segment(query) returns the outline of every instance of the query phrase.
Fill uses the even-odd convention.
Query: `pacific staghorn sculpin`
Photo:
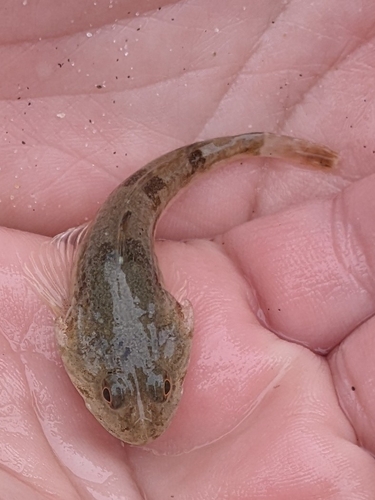
[[[192,340],[193,324],[192,308],[187,300],[181,304],[165,289],[154,251],[153,240],[156,222],[167,204],[200,173],[204,173],[225,160],[240,156],[251,156],[280,158],[312,167],[331,168],[337,161],[336,153],[325,147],[304,140],[267,133],[250,133],[236,136],[216,138],[186,146],[165,154],[134,173],[111,193],[91,223],[56,236],[48,245],[52,245],[71,262],[72,274],[69,288],[57,283],[56,273],[51,270],[42,252],[27,267],[27,277],[57,315],[56,327],[57,339],[65,368],[71,380],[83,398],[88,408],[106,430],[124,442],[141,445],[154,440],[166,430],[181,398],[183,382],[187,369]]]

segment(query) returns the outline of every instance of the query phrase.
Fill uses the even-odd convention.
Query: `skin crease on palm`
[[[0,275],[0,383],[0,499],[216,499],[373,499],[375,495],[375,370],[373,360],[375,343],[374,302],[375,172],[373,39],[375,34],[375,6],[372,0],[267,1],[131,2],[16,2],[5,0],[0,4],[1,80],[1,228],[2,247]],[[297,168],[280,161],[239,160],[198,180],[168,208],[158,227],[156,250],[167,287],[176,297],[190,299],[195,313],[193,349],[181,405],[166,434],[145,449],[126,446],[108,434],[89,413],[65,373],[56,348],[52,314],[23,279],[23,264],[41,243],[57,233],[90,219],[110,191],[132,172],[163,153],[183,145],[216,136],[264,130],[305,138],[338,150],[341,160],[334,174]]]

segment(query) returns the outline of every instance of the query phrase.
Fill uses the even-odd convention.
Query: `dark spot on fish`
[[[131,354],[131,350],[129,346],[125,346],[123,352],[119,358],[120,364],[122,364],[127,361],[129,357]]]
[[[132,214],[133,213],[129,210],[127,211],[126,211],[121,220],[120,226],[121,224],[122,231],[126,231],[128,223],[129,220]]]
[[[153,176],[144,186],[143,190],[148,197],[152,201],[155,208],[159,206],[161,202],[159,194],[160,191],[166,187],[166,185],[164,181],[161,177],[157,176]]]
[[[86,284],[86,273],[85,268],[83,268],[80,276],[82,283]]]
[[[147,169],[145,168],[141,168],[133,174],[121,184],[125,187],[127,186],[131,186],[135,184],[147,171]]]
[[[192,167],[192,171],[193,173],[199,169],[199,168],[203,167],[206,161],[200,149],[197,149],[190,153],[191,154],[187,157],[189,162]]]
[[[88,257],[88,266],[92,266],[95,270],[99,263],[104,263],[111,259],[114,260],[116,259],[116,253],[113,249],[112,245],[109,242],[105,241],[98,245],[96,254],[91,253]]]
[[[125,257],[126,261],[130,263],[132,262],[143,265],[149,265],[148,251],[145,249],[144,244],[140,241],[133,238],[127,238],[124,243],[124,249]]]

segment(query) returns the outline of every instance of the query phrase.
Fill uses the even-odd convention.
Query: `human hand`
[[[371,60],[370,40],[374,13],[371,2],[361,3],[362,13],[342,9],[342,4],[317,6],[295,1],[289,4],[246,2],[216,5],[166,4],[115,4],[83,6],[65,2],[60,11],[19,5],[8,20],[6,3],[0,16],[9,29],[3,31],[2,67],[7,71],[2,87],[3,145],[0,223],[10,229],[1,229],[3,253],[1,271],[2,477],[0,491],[4,498],[138,498],[219,498],[373,498],[375,489],[374,460],[364,448],[374,453],[372,430],[374,420],[373,347],[373,258],[374,168],[372,135]],[[278,162],[241,161],[202,178],[169,207],[158,228],[157,253],[168,289],[176,293],[184,289],[196,312],[193,351],[181,405],[167,433],[146,449],[124,446],[98,425],[67,378],[56,349],[51,314],[23,279],[23,264],[44,238],[90,219],[107,194],[123,179],[150,160],[171,149],[204,138],[264,129],[314,140],[340,151],[341,163],[334,175],[300,169]]]

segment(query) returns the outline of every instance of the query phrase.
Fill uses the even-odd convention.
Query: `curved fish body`
[[[280,158],[312,167],[331,168],[335,163],[338,155],[329,149],[303,140],[266,133],[251,133],[237,136],[218,138],[196,143],[173,151],[151,162],[131,176],[113,191],[98,212],[95,219],[80,235],[78,248],[75,258],[71,290],[67,305],[57,321],[57,336],[63,362],[70,377],[91,412],[110,433],[127,443],[142,445],[160,436],[168,426],[181,398],[183,382],[187,369],[192,340],[193,322],[192,310],[188,301],[181,304],[165,290],[153,246],[155,225],[163,210],[173,197],[200,173],[205,173],[220,162],[239,155]]]

